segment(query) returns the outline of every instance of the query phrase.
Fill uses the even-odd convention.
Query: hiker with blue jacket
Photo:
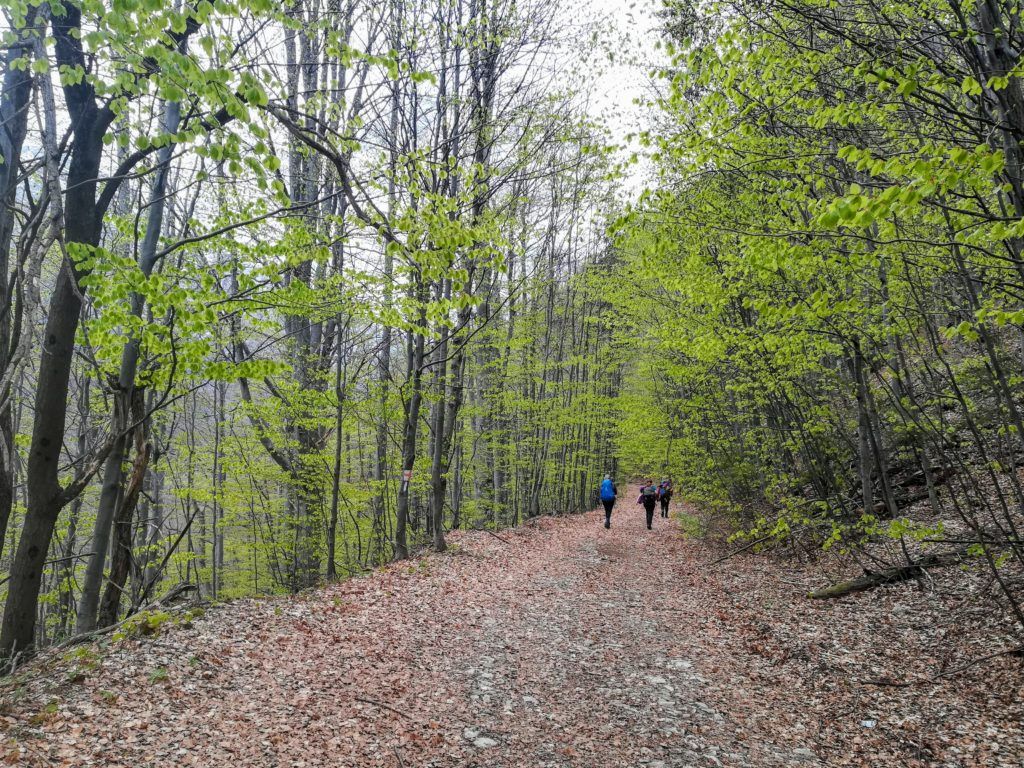
[[[643,504],[646,514],[646,520],[647,528],[651,530],[655,507],[658,502],[658,489],[654,484],[654,480],[648,480],[642,487],[639,496],[637,500],[637,504]]]
[[[617,489],[611,478],[610,474],[606,474],[600,488],[600,497],[605,510],[605,528],[610,528],[611,513],[617,496]]]

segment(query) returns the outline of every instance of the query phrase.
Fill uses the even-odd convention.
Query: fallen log
[[[967,554],[965,549],[952,552],[930,554],[908,564],[876,571],[865,571],[865,575],[810,592],[808,596],[812,599],[835,599],[852,593],[864,591],[887,584],[901,582],[917,577],[929,568],[954,565],[963,561]]]
[[[918,486],[925,486],[927,483],[927,478],[923,469],[918,469],[905,477],[894,482],[894,485],[902,488],[906,488]],[[957,471],[951,468],[935,467],[929,470],[932,475],[932,481],[935,486],[939,486],[945,483]]]

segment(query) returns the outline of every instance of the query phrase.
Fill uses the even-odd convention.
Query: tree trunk
[[[61,265],[50,300],[43,335],[26,477],[27,510],[18,549],[10,572],[9,591],[0,632],[0,658],[9,663],[32,648],[37,616],[38,599],[45,562],[60,511],[70,499],[59,478],[60,455],[65,433],[69,382],[74,357],[75,337],[80,319],[83,292],[74,268],[66,258]],[[64,87],[65,103],[72,120],[74,136],[64,202],[64,240],[70,253],[78,253],[99,245],[102,213],[97,204],[97,183],[103,147],[102,139],[114,116],[110,109],[97,109],[94,88],[88,80]],[[58,64],[74,67],[86,65],[78,39],[82,12],[72,4],[64,5],[64,15],[52,21]]]
[[[409,520],[411,478],[415,463],[417,438],[422,398],[422,375],[424,356],[424,334],[420,331],[414,331],[412,337],[409,358],[409,379],[411,388],[404,410],[402,454],[402,465],[403,475],[399,489],[395,528],[393,556],[395,560],[407,559],[409,555],[407,536],[407,528]],[[416,295],[421,303],[425,301],[421,274],[416,274]],[[425,309],[421,308],[420,313],[421,328],[425,321]]]
[[[8,366],[13,342],[11,326],[14,304],[9,256],[15,224],[14,213],[22,148],[27,133],[29,104],[32,88],[32,74],[29,65],[15,70],[9,63],[29,55],[35,43],[28,32],[35,26],[38,6],[31,6],[27,12],[24,31],[3,57],[4,78],[0,95],[0,214],[0,366]],[[14,471],[14,433],[9,388],[0,393],[0,555],[2,555],[6,533],[13,505]]]
[[[122,597],[133,558],[132,548],[134,515],[152,453],[152,444],[149,438],[149,423],[145,417],[142,390],[136,390],[133,395],[133,415],[137,423],[134,429],[135,457],[131,474],[115,514],[113,531],[114,535],[114,548],[112,554],[110,571],[98,616],[98,627],[109,626],[117,622]]]
[[[96,628],[96,615],[115,511],[121,497],[124,474],[124,463],[140,348],[140,338],[129,338],[123,346],[111,430],[117,437],[105,464],[101,492],[93,532],[92,556],[87,564],[76,626],[77,633],[89,632]],[[150,276],[157,262],[157,248],[162,230],[167,196],[167,183],[173,144],[169,142],[157,153],[157,164],[149,198],[149,213],[144,237],[140,249],[138,266],[143,275]],[[172,135],[177,131],[180,121],[180,103],[169,102],[165,105],[163,128],[165,134]],[[131,316],[141,319],[144,309],[144,297],[135,292],[131,297]]]

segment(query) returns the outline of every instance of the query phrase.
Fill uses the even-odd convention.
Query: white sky
[[[578,7],[581,20],[588,17],[593,20],[606,19],[608,24],[608,38],[613,54],[613,59],[604,58],[600,71],[594,81],[592,99],[596,116],[600,116],[609,129],[614,141],[624,143],[628,134],[637,134],[649,127],[645,108],[634,102],[649,98],[651,94],[651,79],[649,74],[652,66],[663,62],[661,51],[655,47],[659,39],[658,22],[655,13],[662,5],[661,0],[564,0],[567,10],[574,6]],[[627,192],[637,193],[643,186],[649,170],[649,164],[641,162],[630,170],[627,180]],[[634,140],[622,156],[641,149]]]

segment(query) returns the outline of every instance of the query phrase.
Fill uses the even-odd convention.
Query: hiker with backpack
[[[605,510],[605,529],[610,528],[611,513],[617,496],[617,489],[610,475],[606,474],[600,488],[600,497]]]
[[[645,507],[647,528],[651,530],[653,520],[654,510],[657,503],[658,489],[653,483],[653,480],[648,480],[642,487],[637,502]]]
[[[659,485],[658,494],[658,499],[660,503],[661,511],[661,518],[669,518],[669,504],[672,494],[671,482],[666,479]]]

